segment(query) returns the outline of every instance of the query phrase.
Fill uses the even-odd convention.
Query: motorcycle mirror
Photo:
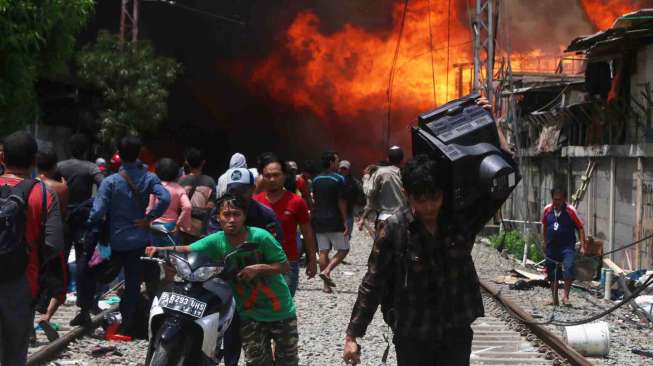
[[[162,234],[167,235],[169,232],[166,227],[160,224],[154,224],[150,225],[150,230]]]

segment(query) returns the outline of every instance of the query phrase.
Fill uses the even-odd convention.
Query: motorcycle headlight
[[[192,274],[193,280],[194,281],[203,282],[209,279],[216,273],[217,269],[217,267],[202,267],[198,269]]]
[[[171,260],[171,261],[175,268],[178,275],[182,278],[186,280],[192,281],[192,271],[189,264],[188,263],[173,256],[172,255]]]

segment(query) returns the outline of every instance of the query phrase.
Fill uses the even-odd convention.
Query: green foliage
[[[98,112],[101,127],[99,136],[105,143],[127,133],[136,134],[145,134],[155,132],[158,126],[167,116],[167,106],[168,88],[174,81],[181,71],[181,67],[174,59],[156,56],[150,41],[140,41],[136,43],[127,42],[121,46],[118,37],[101,31],[95,44],[85,47],[78,55],[77,59],[79,80],[87,87],[95,90],[102,97],[101,106]]]
[[[524,246],[526,242],[520,231],[516,230],[506,231],[488,237],[493,248],[498,248],[503,244],[504,249],[509,253],[519,259],[523,258]],[[534,262],[538,262],[544,259],[541,247],[536,241],[535,238],[529,238],[528,258]]]
[[[74,50],[76,34],[81,30],[94,8],[94,0],[0,0],[0,135],[6,133],[34,120],[38,113],[38,107],[35,89],[35,83],[40,79],[55,79],[67,73],[66,61],[70,58]]]

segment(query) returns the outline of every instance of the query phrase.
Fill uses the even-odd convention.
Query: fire
[[[405,2],[397,0],[393,6],[393,26],[384,31],[372,31],[349,23],[334,32],[323,33],[320,26],[321,20],[313,11],[307,10],[298,13],[291,25],[279,36],[283,43],[254,68],[248,79],[249,89],[256,94],[263,94],[275,103],[291,107],[297,112],[309,111],[320,122],[336,144],[363,145],[361,149],[383,142],[383,134],[390,134],[389,143],[407,143],[408,135],[403,128],[414,123],[416,115],[470,91],[472,78],[472,37],[467,10],[468,0],[439,1],[433,0],[411,0],[408,5],[391,94],[392,114],[387,115],[389,82]],[[546,72],[575,72],[561,56],[546,54],[534,44],[531,50],[512,55],[511,63],[513,71]],[[582,8],[593,23],[602,28],[609,26],[617,16],[632,10],[634,0],[580,0]],[[502,62],[497,54],[495,74]],[[533,14],[533,16],[554,16],[549,14]],[[561,51],[567,45],[560,44]],[[569,39],[578,35],[570,34]]]
[[[376,33],[348,24],[338,31],[327,35],[320,32],[320,19],[311,11],[300,12],[285,34],[285,43],[283,49],[273,54],[255,70],[251,79],[253,88],[264,84],[269,95],[277,101],[313,111],[321,119],[346,123],[362,113],[376,112],[378,118],[383,118],[386,108],[390,72],[400,26],[404,2],[397,2],[393,10],[394,26],[389,31]],[[454,97],[469,91],[471,72],[460,72],[455,65],[465,63],[468,70],[471,57],[471,38],[469,27],[459,21],[457,7],[453,1],[449,10],[446,1],[433,1],[423,0],[409,2],[395,73],[392,95],[392,108],[399,114],[410,111],[406,118],[414,119],[416,114]],[[433,69],[429,44],[429,4],[433,42]],[[461,74],[463,79],[463,90],[459,90]],[[433,82],[433,70],[435,78],[435,101]]]
[[[639,9],[643,4],[640,4],[641,1],[631,0],[580,0],[581,4],[588,18],[598,30],[604,30],[610,28],[615,20],[620,16],[626,13]]]

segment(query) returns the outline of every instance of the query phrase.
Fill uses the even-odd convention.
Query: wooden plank
[[[615,276],[624,275],[625,275],[625,271],[611,260],[612,259],[607,258],[603,258],[603,263],[610,268],[614,272]]]
[[[542,274],[532,273],[524,270],[518,269],[513,269],[512,271],[523,277],[527,278],[530,280],[542,280],[546,278],[546,276]]]

